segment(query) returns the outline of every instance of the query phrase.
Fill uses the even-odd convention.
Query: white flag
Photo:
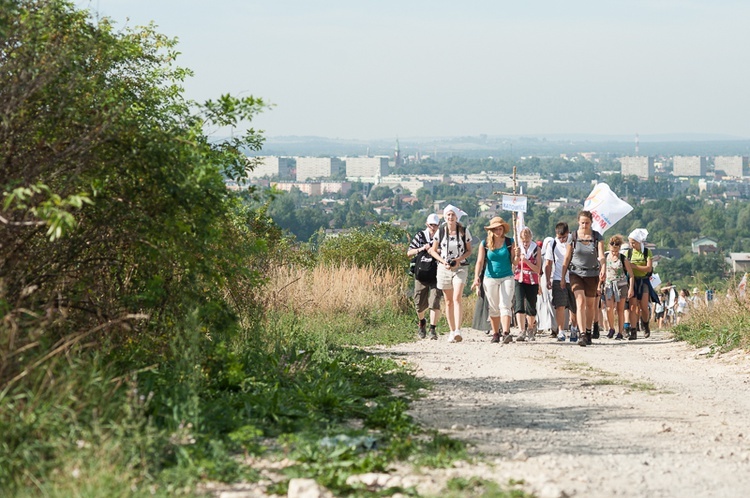
[[[609,228],[616,223],[633,210],[632,206],[617,197],[606,183],[598,183],[584,202],[584,210],[590,211],[593,216],[592,229],[598,231],[601,235]]]
[[[527,208],[527,197],[520,195],[502,195],[502,209],[508,211],[522,212],[526,212]]]

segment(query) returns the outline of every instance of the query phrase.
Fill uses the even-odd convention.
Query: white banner
[[[659,274],[655,273],[650,277],[651,286],[655,289],[660,286],[662,282],[660,278]]]
[[[522,212],[525,213],[527,209],[527,197],[523,196],[503,195],[502,200],[502,209],[508,211]]]
[[[590,211],[593,216],[592,228],[602,234],[609,228],[616,223],[633,210],[632,206],[617,197],[606,183],[598,183],[594,188],[584,203],[584,210]]]

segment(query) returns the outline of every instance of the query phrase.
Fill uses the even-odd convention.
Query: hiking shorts
[[[414,303],[417,313],[421,313],[428,309],[440,310],[440,304],[442,297],[442,291],[436,287],[436,283],[432,284],[426,284],[414,279]]]
[[[573,294],[570,285],[566,285],[565,289],[560,288],[560,280],[554,280],[552,286],[552,303],[555,308],[562,307],[568,308],[573,313],[577,313],[577,307],[574,295]]]
[[[443,265],[439,263],[437,271],[437,288],[441,290],[451,290],[460,286],[465,285],[468,279],[468,266],[459,266],[456,270],[448,269]]]
[[[599,276],[591,277],[582,277],[574,273],[570,273],[570,286],[571,290],[574,294],[577,292],[583,291],[585,296],[589,298],[596,297],[599,286]]]

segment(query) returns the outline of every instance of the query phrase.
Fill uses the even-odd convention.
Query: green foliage
[[[477,477],[463,478],[458,477],[450,479],[447,484],[447,493],[443,496],[450,497],[471,496],[487,498],[524,498],[533,496],[519,489],[512,489],[513,487],[524,483],[522,482],[509,481],[506,490],[496,482]]]
[[[347,264],[359,267],[369,267],[376,271],[392,270],[397,272],[404,271],[408,266],[408,259],[406,255],[406,242],[396,242],[397,240],[408,241],[408,234],[404,231],[388,226],[382,225],[367,229],[354,229],[347,233],[334,237],[328,237],[324,239],[319,248],[319,260],[322,264],[336,266]]]

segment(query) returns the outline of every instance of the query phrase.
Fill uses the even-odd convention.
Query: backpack
[[[423,283],[428,284],[436,283],[437,279],[437,261],[426,251],[421,251],[414,257],[414,263],[413,272],[415,279]]]
[[[628,248],[627,255],[627,259],[630,261],[632,257],[633,248]],[[646,260],[648,259],[649,255],[649,249],[644,246],[644,250],[643,253]],[[646,274],[645,278],[649,278],[653,275],[653,271],[651,271]]]
[[[437,261],[429,255],[428,251],[421,250],[412,259],[410,263],[409,272],[411,274],[418,280],[423,283],[428,284],[436,283],[437,265]],[[428,240],[428,237],[426,231],[421,231],[424,235],[425,244]]]

